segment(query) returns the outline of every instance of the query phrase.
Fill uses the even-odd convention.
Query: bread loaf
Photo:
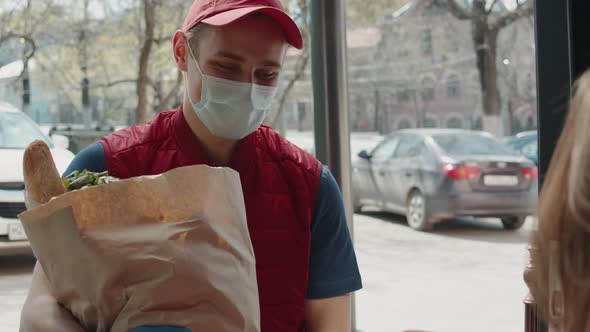
[[[57,169],[48,146],[45,142],[37,140],[30,144],[25,151],[23,159],[23,170],[26,194],[28,199],[41,204],[47,203],[52,198],[60,195],[66,192],[66,188],[64,186],[60,175]]]

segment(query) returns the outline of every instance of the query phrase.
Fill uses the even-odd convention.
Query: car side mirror
[[[371,155],[365,150],[362,150],[362,151],[358,153],[358,156],[363,159],[367,159],[367,160],[371,159]]]

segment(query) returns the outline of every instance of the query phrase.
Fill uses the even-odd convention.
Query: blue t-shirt
[[[316,207],[312,221],[311,234],[311,243],[307,299],[320,299],[338,296],[353,292],[362,288],[362,284],[354,250],[347,223],[341,194],[338,185],[327,167],[323,167],[321,175]],[[95,172],[107,171],[105,152],[101,143],[94,143],[81,151],[71,163],[65,173],[66,175],[76,170],[81,171],[85,169]]]

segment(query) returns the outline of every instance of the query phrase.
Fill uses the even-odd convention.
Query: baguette
[[[66,192],[63,182],[55,164],[49,148],[45,142],[38,140],[30,144],[25,151],[23,159],[23,170],[25,186],[25,190],[28,200],[41,204],[47,203],[52,198],[60,195]]]

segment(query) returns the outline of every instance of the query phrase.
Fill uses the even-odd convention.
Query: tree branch
[[[152,41],[157,45],[159,45],[165,42],[168,42],[172,40],[172,38],[170,37],[165,37],[161,36],[163,37],[153,38]]]
[[[68,75],[68,73],[49,57],[39,57],[37,63],[41,70],[47,71],[51,70],[54,74],[54,78],[58,80],[58,75],[61,76],[61,83],[58,83],[61,88],[65,91],[76,91],[80,89],[79,83],[74,79]],[[47,64],[44,63],[46,60]]]
[[[456,18],[460,20],[469,20],[485,24],[487,20],[487,15],[478,15],[470,11],[462,6],[458,4],[456,0],[436,0],[438,4],[445,8]]]
[[[490,14],[493,10],[493,9],[497,3],[499,1],[497,0],[493,0],[492,4],[491,5],[487,11],[486,10],[487,14]]]
[[[279,102],[278,110],[270,124],[271,127],[276,128],[284,105],[291,90],[295,84],[305,73],[310,56],[309,51],[307,47],[302,54],[298,58],[297,62],[294,76],[289,81],[283,92]]]
[[[138,78],[136,88],[137,98],[137,105],[135,113],[135,123],[144,123],[147,119],[147,108],[148,104],[147,99],[147,93],[146,88],[149,83],[148,68],[150,55],[152,50],[154,35],[155,37],[156,14],[157,8],[160,4],[160,1],[156,0],[143,0],[145,28],[143,42],[140,50],[138,74]]]
[[[308,17],[306,13],[308,13],[308,0],[298,0],[299,11],[302,15],[301,17],[303,21],[299,27],[302,33],[303,41],[303,46],[302,53],[297,58],[294,70],[295,70],[294,76],[290,78],[287,85],[280,96],[277,110],[272,118],[272,120],[267,122],[271,127],[276,128],[279,120],[280,120],[284,105],[288,97],[291,90],[297,81],[302,78],[305,73],[310,58],[309,45],[309,34]],[[271,119],[271,116],[267,117]]]
[[[469,20],[474,19],[474,18],[473,14],[463,7],[456,2],[456,0],[438,0],[439,4],[444,7],[447,8],[450,13],[458,19],[461,20]]]
[[[31,54],[27,57],[32,57],[36,49],[36,45],[34,41],[30,36],[23,34],[13,32],[9,32],[0,37],[0,45],[7,41],[11,39],[22,39],[26,42],[31,46]]]
[[[23,59],[22,57],[23,64],[23,68],[20,74],[15,79],[15,81],[20,80],[24,75],[28,65],[29,60],[34,56],[37,47],[35,42],[29,35],[11,32],[8,32],[0,38],[0,45],[1,45],[11,39],[22,39],[28,45],[24,46]]]
[[[519,6],[514,10],[507,14],[499,18],[495,22],[491,24],[491,30],[499,30],[511,24],[519,19],[533,15],[533,9],[532,0],[528,0],[527,2]]]
[[[176,95],[177,91],[181,84],[183,79],[182,71],[178,70],[177,77],[176,81],[174,85],[167,95],[160,101],[158,108],[159,111],[163,111],[163,110],[167,109],[172,99]]]
[[[121,84],[132,83],[137,83],[137,79],[120,79],[122,80],[118,80],[102,84],[91,85],[90,88],[94,89],[95,88],[110,88],[117,85]]]

